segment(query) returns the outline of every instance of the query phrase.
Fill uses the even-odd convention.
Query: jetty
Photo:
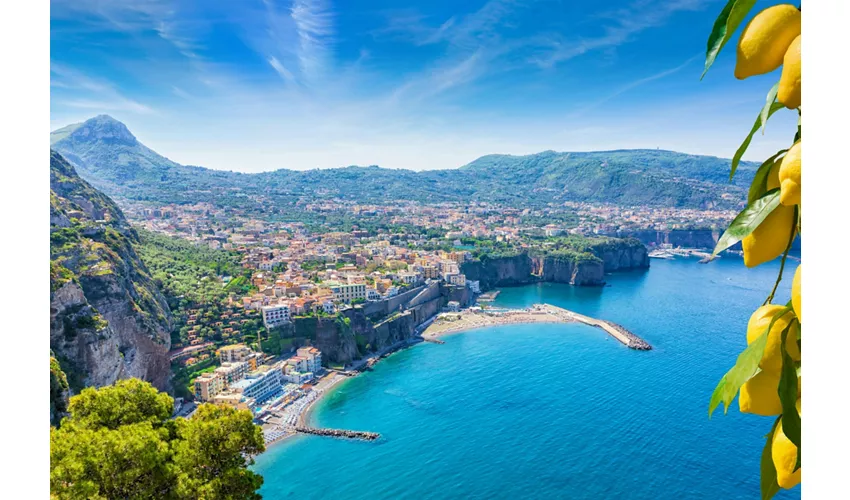
[[[364,431],[356,431],[339,429],[325,428],[319,428],[303,426],[296,426],[295,431],[300,433],[339,438],[372,441],[379,439],[381,434],[377,433]]]
[[[585,324],[599,328],[607,332],[611,336],[629,348],[637,350],[651,350],[652,348],[650,344],[624,327],[616,323],[610,321],[598,319],[583,315],[576,312],[547,304],[542,304],[534,306],[551,311],[553,314],[566,317]]]

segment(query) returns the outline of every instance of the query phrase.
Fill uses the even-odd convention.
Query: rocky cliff
[[[669,244],[675,247],[697,248],[704,249],[713,249],[724,231],[722,230],[704,229],[697,229],[691,230],[680,229],[676,230],[667,230],[663,231],[651,230],[623,231],[610,234],[610,236],[623,238],[628,237],[637,239],[642,243],[650,247],[658,246],[662,244]],[[801,247],[801,239],[798,237],[792,245],[792,250],[799,251]],[[736,250],[741,250],[740,242],[730,248]]]
[[[79,177],[73,167],[58,153],[51,151],[50,167],[51,295],[51,315],[50,346],[65,373],[72,389],[110,384],[119,378],[134,377],[149,381],[161,390],[169,387],[170,365],[167,353],[170,347],[170,312],[165,299],[159,292],[132,246],[138,242],[138,237],[114,202]]]
[[[594,242],[574,251],[521,253],[517,255],[491,258],[486,257],[462,264],[462,271],[469,280],[478,280],[482,290],[487,290],[500,286],[508,286],[532,283],[540,281],[566,283],[578,286],[598,286],[604,284],[604,274],[613,271],[646,268],[650,267],[647,248],[636,239],[613,239],[602,242]]]

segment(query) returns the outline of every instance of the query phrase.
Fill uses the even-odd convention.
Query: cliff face
[[[595,260],[576,261],[569,259],[553,257],[533,258],[532,260],[535,266],[535,273],[541,281],[564,283],[580,286],[598,286],[604,284],[604,267],[601,261]]]
[[[59,153],[51,151],[51,319],[50,346],[69,378],[72,386],[107,385],[120,378],[135,377],[149,381],[159,389],[167,389],[170,377],[170,364],[167,353],[170,347],[170,312],[165,299],[157,289],[133,247],[138,237],[114,202],[81,179]]]
[[[635,239],[623,239],[592,245],[586,248],[584,252],[572,254],[568,256],[549,255],[531,256],[524,253],[517,256],[490,258],[464,263],[461,270],[471,280],[479,280],[482,290],[488,290],[496,287],[526,284],[540,281],[566,283],[578,286],[598,286],[604,284],[604,274],[613,271],[645,268],[649,268],[649,259],[646,247]]]

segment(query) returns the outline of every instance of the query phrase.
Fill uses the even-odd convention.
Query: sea
[[[335,499],[413,498],[420,499],[566,498],[571,499],[759,499],[759,459],[772,419],[739,413],[736,400],[725,415],[721,408],[709,419],[708,400],[716,384],[746,344],[745,326],[751,312],[761,305],[777,277],[779,260],[748,270],[740,258],[727,257],[702,265],[696,259],[652,260],[650,270],[610,273],[605,287],[577,287],[549,283],[501,289],[495,306],[522,307],[543,302],[619,323],[651,343],[653,351],[631,351],[597,328],[579,324],[537,324],[490,327],[444,337],[445,345],[423,343],[390,356],[362,375],[344,382],[318,404],[311,417],[313,425],[380,432],[379,442],[350,441],[303,435],[275,445],[257,458],[254,469],[266,478],[260,493],[266,498]],[[786,303],[797,262],[789,260],[775,302]],[[800,486],[777,494],[778,499],[800,498]]]

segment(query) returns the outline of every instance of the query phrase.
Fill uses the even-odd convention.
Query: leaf
[[[788,151],[784,149],[778,152],[764,162],[758,169],[756,173],[749,189],[748,199],[748,203],[751,203],[761,197],[766,192],[766,188],[768,175],[771,169],[776,162],[776,158]]]
[[[778,392],[783,407],[782,420],[783,432],[788,438],[798,449],[801,448],[801,419],[796,408],[796,403],[798,394],[796,366],[793,360],[787,352],[785,343],[790,330],[797,321],[791,321],[787,327],[783,330],[782,335],[781,353],[783,362]]]
[[[718,241],[712,255],[713,256],[737,243],[754,231],[758,226],[779,204],[779,188],[776,188],[764,194],[764,195],[749,205],[741,212],[734,219]]]
[[[769,116],[769,111],[773,104],[776,100],[777,95],[779,86],[779,81],[770,90],[767,95],[765,104],[760,114],[760,118],[762,134],[764,135],[767,121]]]
[[[758,365],[763,356],[768,337],[768,333],[778,319],[790,311],[792,307],[786,306],[774,315],[765,331],[746,348],[738,357],[735,365],[723,377],[716,387],[710,399],[709,416],[713,413],[720,402],[724,402],[724,414],[728,411],[728,407],[734,399],[742,385],[760,371]]]
[[[761,455],[760,472],[760,478],[761,496],[762,500],[770,500],[779,490],[776,471],[772,456],[772,443],[774,434],[781,417],[778,417],[774,423],[770,431],[766,437],[766,441]]]
[[[705,64],[704,70],[700,79],[704,77],[719,53],[734,33],[744,18],[751,9],[755,3],[755,0],[729,0],[722,10],[715,22],[708,40]]]
[[[732,180],[742,157],[746,151],[751,141],[753,136],[762,125],[766,123],[770,116],[780,109],[784,109],[784,105],[778,102],[773,102],[768,109],[767,115],[764,119],[762,118],[763,110],[760,113],[748,135],[739,147],[733,157],[731,165],[730,180]]]

